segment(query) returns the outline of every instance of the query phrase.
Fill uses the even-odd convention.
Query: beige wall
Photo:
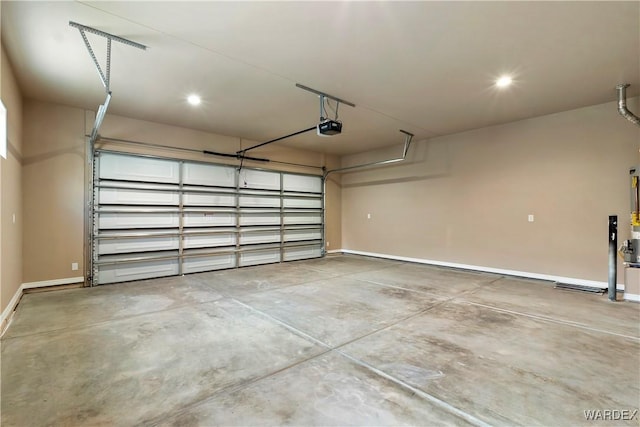
[[[4,310],[22,283],[22,226],[23,222],[21,173],[22,167],[22,97],[10,63],[6,56],[4,48],[2,48],[0,65],[1,73],[0,78],[1,82],[0,96],[7,110],[8,128],[8,140],[7,159],[0,159],[0,302],[0,312]]]
[[[415,144],[405,164],[342,175],[342,248],[353,250],[599,281],[607,281],[607,215],[619,215],[620,239],[629,237],[629,167],[639,163],[640,129],[618,115],[615,102],[432,139]],[[401,152],[401,145],[386,150],[342,158],[343,166],[396,156]],[[630,110],[637,112],[640,103],[637,98],[629,101]],[[527,214],[536,215],[533,224],[527,221]]]
[[[29,100],[25,100],[24,111],[24,165],[23,170],[24,212],[24,252],[23,274],[25,283],[82,276],[82,266],[78,272],[71,270],[71,262],[83,263],[84,188],[84,110],[80,109]]]
[[[93,125],[94,114],[80,109],[31,100],[27,100],[25,104],[24,149],[24,170],[23,174],[25,217],[24,246],[24,281],[31,282],[82,276],[84,269],[84,195],[85,187],[84,148],[85,134],[89,133]],[[107,115],[99,133],[105,137],[122,139],[201,150],[208,150],[231,153],[254,142],[188,129],[111,115]],[[301,163],[314,166],[337,165],[339,159],[317,153],[294,149],[274,144],[252,152],[251,155],[287,162]],[[222,163],[230,160],[182,151],[159,149],[143,146],[110,142],[105,140],[97,144],[97,148],[157,155]],[[328,209],[327,237],[339,243],[340,206],[336,204]],[[258,163],[246,162],[246,166],[319,174],[321,169],[312,169],[274,163]],[[328,190],[328,199],[340,200],[340,187],[333,185]],[[71,271],[72,262],[79,262],[80,271]]]

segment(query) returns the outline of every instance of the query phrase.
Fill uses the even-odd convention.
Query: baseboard
[[[340,249],[333,249],[335,250],[330,250],[326,251],[326,254],[333,254],[340,253],[344,252]]]
[[[6,330],[10,323],[11,317],[23,294],[22,284],[16,291],[6,308],[2,312],[0,316],[0,336],[2,336]]]
[[[5,332],[10,322],[11,317],[21,298],[27,289],[41,288],[54,286],[74,284],[84,282],[84,277],[80,276],[81,277],[76,277],[33,282],[23,283],[16,291],[9,303],[0,316],[0,336]]]
[[[43,281],[31,282],[23,283],[21,289],[28,289],[45,287],[63,285],[73,284],[80,283],[84,282],[84,277],[81,276],[77,277],[59,279],[56,279]]]
[[[560,276],[551,275],[520,271],[464,264],[424,259],[399,256],[345,249],[337,250],[337,252],[348,254],[367,256],[393,260],[440,266],[491,273],[549,281],[577,285],[606,289],[608,288],[608,283],[604,282]],[[624,290],[624,284],[617,284],[617,290]]]
[[[624,293],[624,300],[628,301],[639,302],[640,302],[640,295],[634,294]]]

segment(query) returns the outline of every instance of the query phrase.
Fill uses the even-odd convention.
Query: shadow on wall
[[[70,154],[76,155],[84,162],[85,155],[83,146],[76,146],[52,151],[24,158],[22,164],[26,166],[52,159],[53,158],[61,156],[61,155]]]
[[[449,144],[444,142],[429,140],[424,140],[413,144],[409,150],[407,159],[394,165],[383,165],[366,169],[347,172],[342,172],[342,188],[350,188],[379,185],[383,184],[402,183],[450,177],[452,165]],[[384,153],[389,153],[386,158],[381,156],[379,151],[370,154],[377,158],[364,161],[371,162],[397,156],[402,153],[394,154],[387,148]]]
[[[23,163],[23,159],[21,154],[10,140],[7,140],[7,152],[15,157],[22,166]]]

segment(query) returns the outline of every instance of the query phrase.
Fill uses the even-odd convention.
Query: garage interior
[[[640,2],[22,2],[0,2],[1,31],[0,192],[1,425],[638,425],[640,405],[640,184]]]

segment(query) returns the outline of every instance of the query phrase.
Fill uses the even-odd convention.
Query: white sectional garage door
[[[317,176],[244,168],[240,170],[232,166],[97,151],[95,157],[92,261],[94,285],[310,258],[322,256],[323,220],[322,178]]]

